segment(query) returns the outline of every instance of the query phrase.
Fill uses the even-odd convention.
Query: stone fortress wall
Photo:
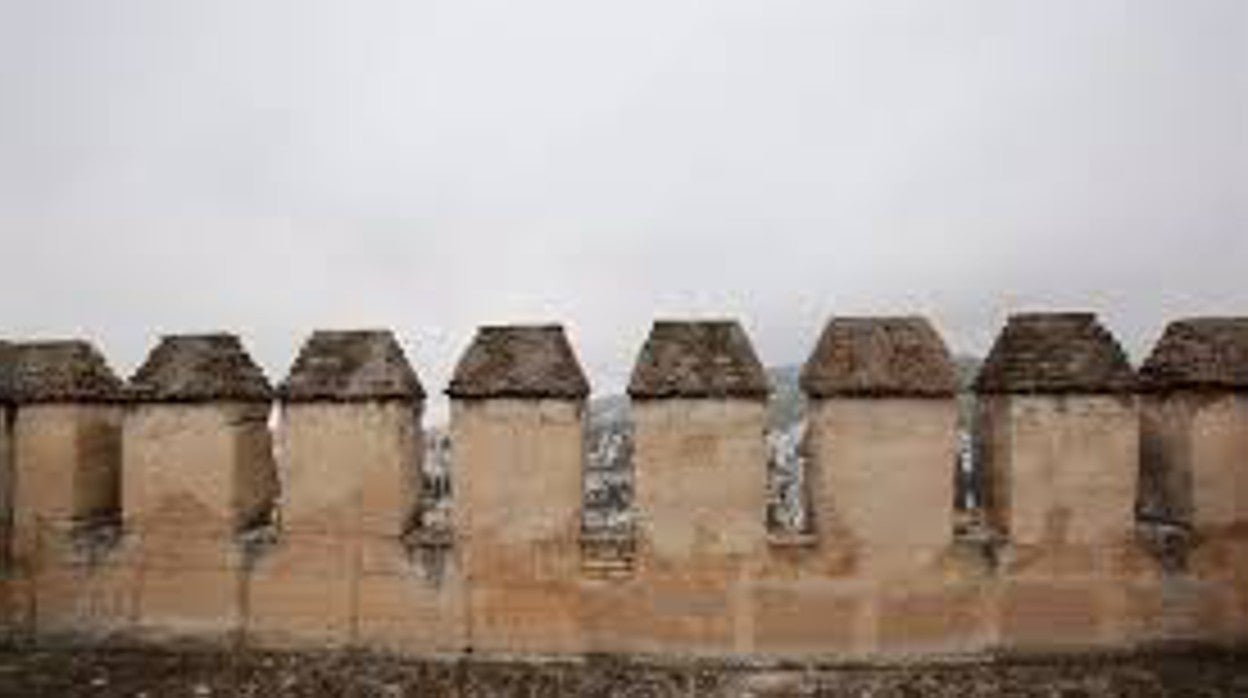
[[[743,329],[731,321],[656,322],[638,358],[628,389],[634,418],[635,524],[629,533],[583,531],[581,509],[588,381],[559,326],[481,327],[450,382],[454,504],[449,527],[424,526],[419,508],[424,390],[394,337],[386,331],[315,332],[283,381],[274,389],[234,335],[165,336],[130,381],[119,381],[93,346],[81,340],[0,345],[4,418],[0,422],[0,629],[35,638],[194,640],[284,648],[358,647],[414,654],[550,655],[624,653],[848,659],[1123,648],[1175,641],[1230,642],[1248,639],[1248,319],[1200,318],[1172,322],[1139,372],[1091,313],[1042,313],[1011,316],[977,377],[976,447],[985,478],[982,526],[955,526],[956,376],[948,350],[934,328],[920,317],[832,318],[804,367],[800,383],[809,400],[805,449],[811,528],[803,533],[770,531],[766,524],[765,374]]]

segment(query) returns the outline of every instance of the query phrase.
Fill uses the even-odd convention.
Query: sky
[[[1168,320],[1187,315],[1248,314],[1248,3],[1241,0],[629,0],[416,0],[331,2],[323,0],[0,0],[0,337],[90,337],[126,375],[162,333],[226,330],[239,333],[273,380],[281,380],[304,337],[315,328],[387,327],[397,331],[429,392],[440,392],[477,324],[563,322],[598,394],[620,390],[653,318],[733,317],[743,322],[765,364],[800,363],[831,314],[925,314],[956,351],[982,354],[1010,311],[1096,310],[1139,361]]]

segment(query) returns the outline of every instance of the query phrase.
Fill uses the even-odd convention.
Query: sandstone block
[[[310,534],[284,535],[276,548],[267,551],[256,563],[248,579],[249,599],[247,630],[249,639],[261,645],[285,647],[310,646],[342,647],[354,640],[359,570],[359,545],[353,538]]]
[[[874,652],[886,655],[948,654],[974,652],[985,649],[991,645],[992,600],[988,585],[974,584],[931,585],[905,587],[886,587],[875,593],[875,633]]]
[[[754,591],[755,650],[764,654],[813,655],[854,655],[869,651],[870,626],[869,597],[862,588],[817,582],[762,586]]]

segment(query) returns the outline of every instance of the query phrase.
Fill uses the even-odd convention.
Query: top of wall
[[[1146,390],[1163,391],[1184,389],[1237,391],[1248,389],[1248,318],[1203,317],[1177,320],[1169,324],[1140,371],[1142,385]]]
[[[930,323],[922,317],[834,317],[826,326],[816,347],[802,369],[801,388],[812,398],[847,397],[952,397],[957,392],[957,374],[948,348]]]
[[[246,351],[236,335],[220,333],[216,334],[164,336],[130,380],[127,391],[131,399],[140,402],[207,402],[222,401],[269,402],[274,392],[263,372]]]
[[[450,397],[460,399],[513,398],[530,399],[583,399],[589,394],[589,384],[562,327],[558,325],[526,326],[486,326],[479,328],[472,343],[460,359],[446,393]]]
[[[628,388],[628,394],[635,399],[692,398],[736,398],[765,399],[769,393],[768,379],[746,333],[736,321],[656,321],[637,359]]]
[[[104,403],[120,401],[123,395],[123,384],[109,367],[102,354],[91,343],[80,340],[58,340],[6,344],[0,349],[3,353],[5,368],[0,371],[0,378],[6,401],[19,404],[62,403]]]
[[[286,379],[278,388],[279,398],[285,402],[336,402],[419,401],[425,397],[425,392],[398,342],[391,332],[383,330],[343,331],[322,331],[315,331],[301,349]]]
[[[976,380],[976,392],[983,393],[1041,394],[1085,393],[1094,394],[1130,392],[1136,388],[1135,375],[1123,350],[1113,335],[1100,324],[1093,313],[1030,313],[1012,315],[996,340]]]

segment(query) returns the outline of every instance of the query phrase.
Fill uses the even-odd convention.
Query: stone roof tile
[[[636,361],[628,388],[629,396],[638,399],[689,398],[735,398],[766,399],[770,389],[767,376],[744,330],[736,321],[716,320],[712,321],[656,321]]]
[[[52,340],[9,344],[6,351],[8,368],[4,379],[9,399],[16,404],[79,402],[91,403],[120,401],[123,396],[123,384],[108,365],[102,354],[90,342],[79,340]]]
[[[853,397],[951,397],[957,392],[957,375],[950,353],[940,336],[924,317],[836,317],[829,321],[817,345],[802,370],[801,385],[806,394],[816,398],[844,396]]]
[[[1100,324],[1093,313],[1028,313],[1011,316],[995,342],[976,379],[976,391],[982,393],[1044,394],[1081,393],[1093,394],[1131,392],[1136,388],[1135,374],[1123,350],[1112,334]]]
[[[1178,320],[1169,324],[1140,371],[1141,380],[1145,390],[1160,391],[1183,389],[1240,391],[1248,388],[1248,317],[1201,317]]]
[[[558,325],[510,326],[486,326],[479,328],[472,343],[460,359],[446,393],[453,398],[466,399],[505,398],[528,398],[583,399],[589,394],[589,384],[562,327]]]
[[[424,397],[423,388],[393,333],[383,330],[341,331],[323,331],[315,331],[301,349],[286,379],[278,388],[279,397],[285,402],[303,402],[326,401],[355,402],[393,400],[417,401]]]
[[[230,334],[216,333],[212,334],[164,336],[132,377],[127,387],[130,398],[138,402],[204,402],[223,401],[266,402],[272,399],[273,390],[263,372],[246,351],[238,337]]]

